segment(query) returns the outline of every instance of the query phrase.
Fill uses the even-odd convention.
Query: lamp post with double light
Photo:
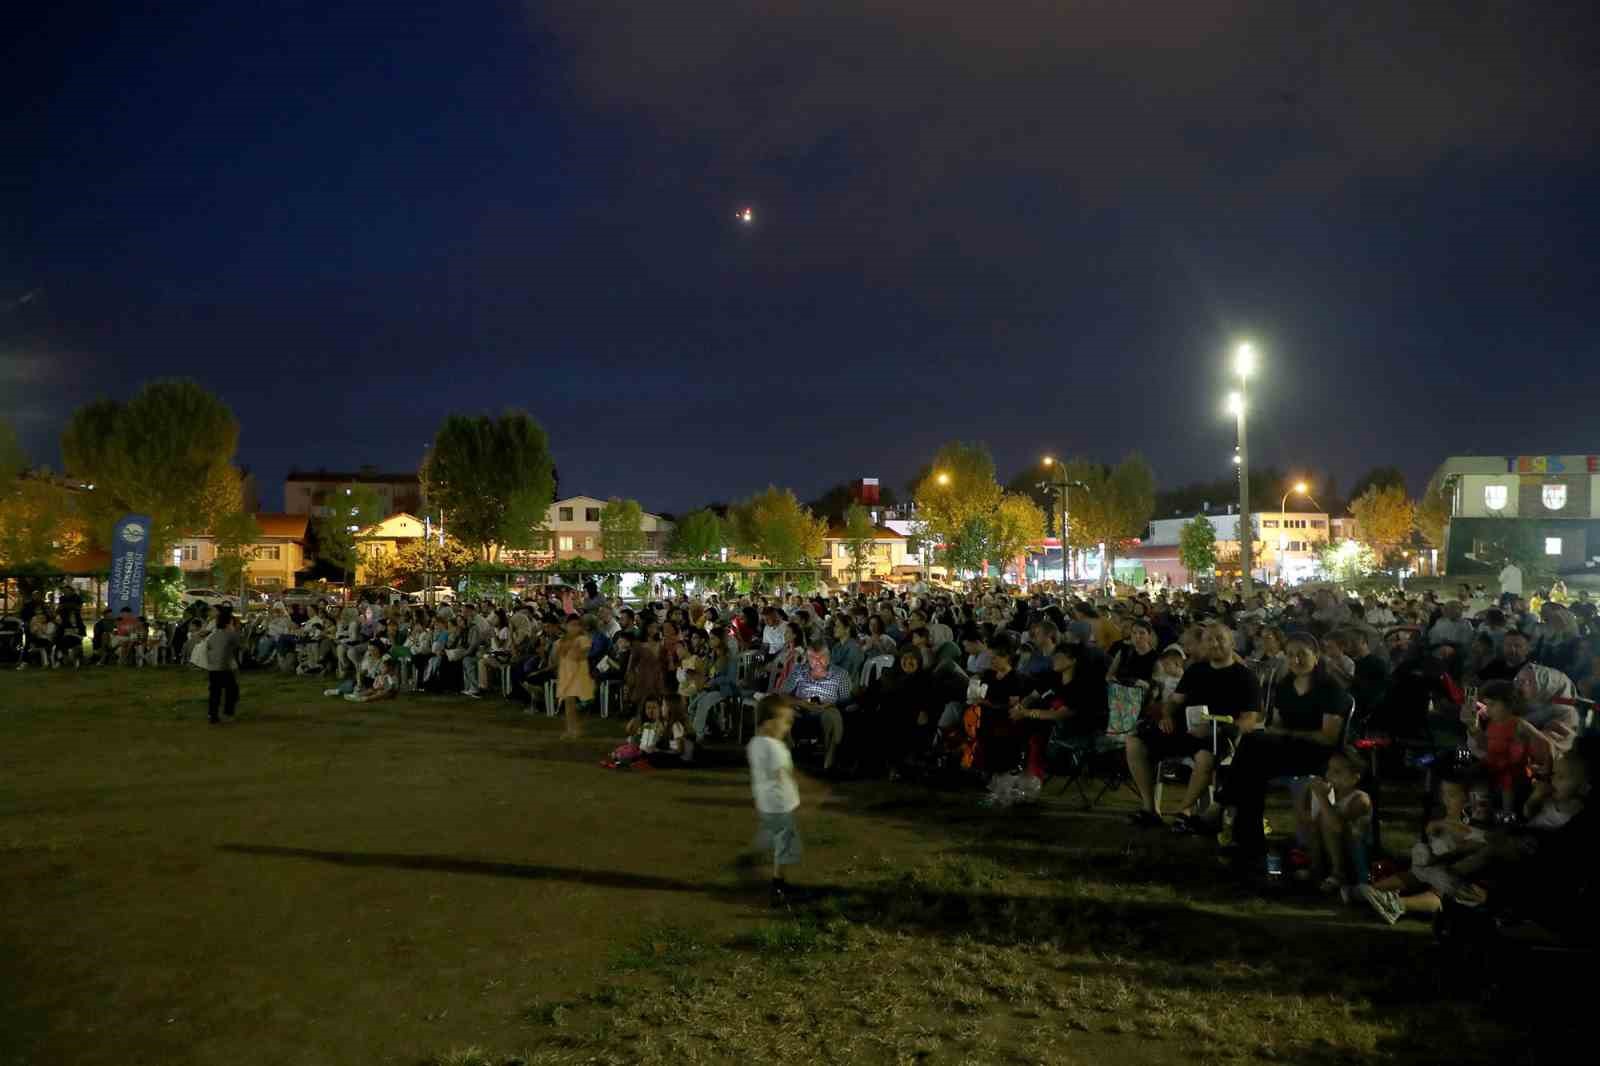
[[[1041,460],[1045,467],[1059,470],[1060,477],[1056,480],[1039,483],[1041,487],[1052,488],[1057,491],[1061,507],[1062,592],[1065,596],[1069,578],[1069,552],[1068,541],[1070,489],[1074,487],[1089,491],[1087,484],[1080,480],[1068,480],[1064,464],[1058,464],[1053,456],[1047,455]]]

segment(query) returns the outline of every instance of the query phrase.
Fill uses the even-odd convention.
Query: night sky
[[[3,43],[4,203],[0,233],[0,404],[38,460],[59,464],[57,438],[71,408],[98,395],[129,396],[146,378],[189,375],[223,396],[242,421],[239,461],[257,471],[272,509],[288,466],[414,468],[443,414],[523,406],[550,431],[565,493],[636,496],[648,509],[678,511],[779,483],[807,498],[831,482],[872,475],[898,487],[947,438],[988,441],[1004,478],[1045,450],[1111,459],[1138,447],[1165,484],[1226,475],[1234,436],[1223,409],[1229,342],[1248,335],[1261,351],[1251,450],[1260,463],[1329,466],[1345,483],[1369,465],[1399,464],[1416,488],[1446,454],[1600,451],[1597,252],[1600,247],[1600,17],[1592,0],[1423,3],[833,0],[781,3],[631,0],[73,4],[7,10]]]

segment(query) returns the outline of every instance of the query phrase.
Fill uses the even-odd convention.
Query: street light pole
[[[1056,488],[1060,499],[1062,515],[1061,530],[1062,570],[1062,593],[1065,594],[1069,579],[1068,533],[1069,525],[1070,487],[1078,487],[1088,492],[1088,485],[1081,481],[1068,481],[1063,465],[1060,480],[1041,484]],[[1055,466],[1054,457],[1046,455],[1043,459],[1043,465],[1050,467]]]
[[[1236,353],[1236,368],[1240,381],[1237,408],[1237,429],[1239,452],[1239,484],[1240,498],[1239,529],[1241,576],[1241,599],[1247,605],[1253,593],[1251,570],[1252,566],[1251,552],[1253,528],[1250,514],[1248,449],[1247,436],[1248,379],[1254,368],[1254,351],[1249,343],[1240,344]]]

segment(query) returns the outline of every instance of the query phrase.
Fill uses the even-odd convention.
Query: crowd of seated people
[[[1239,874],[1273,869],[1263,818],[1269,793],[1287,782],[1295,815],[1296,872],[1389,919],[1490,893],[1502,873],[1514,887],[1501,898],[1524,899],[1529,853],[1565,854],[1568,846],[1529,843],[1586,829],[1587,749],[1579,750],[1596,684],[1596,606],[1557,587],[1530,601],[1511,594],[1492,602],[1478,590],[1355,598],[1335,589],[1258,591],[1251,599],[1165,590],[1073,595],[928,590],[872,595],[710,595],[628,606],[586,586],[580,596],[426,606],[366,602],[323,608],[277,605],[251,619],[243,640],[251,665],[323,677],[328,693],[359,699],[389,698],[402,691],[502,697],[565,719],[567,735],[579,734],[582,710],[598,702],[637,724],[632,738],[670,747],[673,761],[690,761],[709,739],[739,734],[749,698],[769,691],[790,697],[796,709],[795,741],[813,751],[820,772],[838,777],[928,775],[977,782],[1009,774],[1040,781],[1109,735],[1138,798],[1134,826],[1222,839]],[[1403,868],[1369,885],[1374,818],[1367,755],[1350,750],[1358,738],[1380,744],[1393,737],[1453,753],[1426,838]],[[198,606],[170,630],[106,611],[89,631],[94,661],[185,662],[215,613]],[[80,611],[39,605],[27,618],[33,663],[56,665],[85,635]],[[1160,780],[1178,764],[1187,769],[1170,816],[1159,808]]]

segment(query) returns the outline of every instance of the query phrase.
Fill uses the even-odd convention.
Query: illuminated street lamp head
[[[1238,392],[1232,392],[1228,395],[1227,402],[1227,413],[1237,416],[1242,413],[1244,401],[1242,395]]]
[[[1053,457],[1049,455],[1045,455],[1042,460],[1042,464],[1047,467],[1052,466],[1055,461]]]
[[[1235,353],[1235,368],[1238,375],[1242,378],[1249,378],[1253,373],[1256,363],[1255,350],[1249,342],[1239,344]]]
[[[948,485],[950,480],[949,475],[944,472],[939,472],[936,476],[936,480],[937,484],[944,486]]]
[[[1242,461],[1240,455],[1236,453],[1233,457],[1232,461],[1234,465],[1240,465]]]
[[[1308,487],[1306,483],[1302,482],[1297,482],[1293,487],[1294,493],[1303,495],[1308,492]]]

